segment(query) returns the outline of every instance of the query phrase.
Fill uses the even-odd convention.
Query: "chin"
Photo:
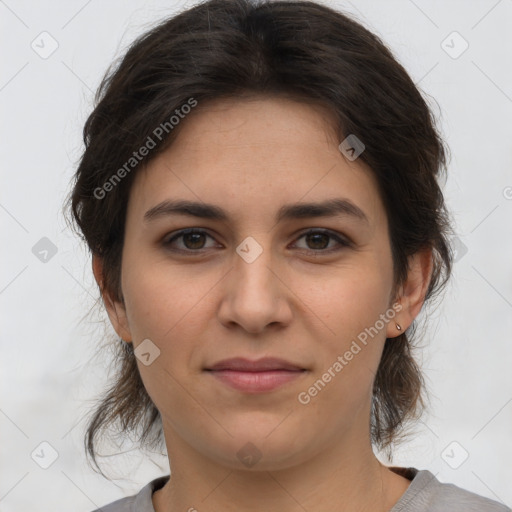
[[[314,455],[314,439],[304,439],[304,431],[301,432],[302,436],[299,440],[299,433],[286,427],[286,420],[282,421],[286,414],[281,417],[281,424],[275,421],[272,428],[265,427],[248,429],[247,424],[244,432],[231,437],[227,435],[217,442],[211,436],[204,441],[208,451],[205,455],[215,460],[220,464],[233,470],[264,471],[274,471],[283,470],[305,462]]]

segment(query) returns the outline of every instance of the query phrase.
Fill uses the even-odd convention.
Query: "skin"
[[[390,510],[411,483],[379,462],[370,444],[369,423],[372,386],[386,337],[394,338],[409,326],[421,309],[432,270],[432,252],[417,253],[410,261],[409,276],[395,297],[387,217],[371,170],[359,159],[348,161],[337,147],[341,141],[334,132],[328,110],[291,100],[256,96],[242,100],[220,100],[199,106],[184,120],[177,140],[136,175],[128,202],[121,282],[124,302],[114,301],[105,290],[102,297],[117,335],[135,347],[148,338],[160,349],[160,354],[148,367],[136,360],[146,389],[161,413],[172,476],[164,487],[152,495],[156,512],[186,511],[193,507],[199,511],[385,511]],[[228,387],[203,369],[235,355],[252,359],[268,356],[286,358],[308,370],[297,379],[271,392],[250,395]],[[327,371],[363,329],[371,326],[398,300],[403,308],[306,406],[296,399]],[[349,199],[367,214],[368,224],[349,216],[286,220],[276,225],[275,214],[283,204],[324,200],[337,197]],[[170,198],[213,203],[228,211],[228,222],[169,215],[145,224],[144,212]],[[264,251],[249,264],[235,250],[247,236],[253,237]],[[334,238],[310,238],[301,236],[309,228],[328,229],[352,241],[351,247],[340,246]],[[235,454],[250,441],[262,456],[257,463],[248,468]],[[169,235],[191,226],[208,232],[198,239],[183,237],[166,246]],[[101,259],[93,258],[93,271],[101,288],[102,278]],[[172,252],[173,247],[189,253]]]

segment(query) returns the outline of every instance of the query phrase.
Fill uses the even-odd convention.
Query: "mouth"
[[[272,391],[308,373],[308,370],[296,364],[281,359],[271,358],[266,358],[255,361],[251,361],[243,358],[235,358],[222,361],[204,370],[211,375],[218,381],[232,388],[245,393],[259,393]]]
[[[244,358],[237,357],[221,361],[204,370],[213,371],[227,370],[243,372],[255,372],[278,371],[306,371],[306,369],[297,364],[278,358],[264,358],[254,361]]]

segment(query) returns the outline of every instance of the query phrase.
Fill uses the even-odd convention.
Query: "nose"
[[[262,332],[268,326],[283,327],[291,322],[292,314],[290,300],[293,295],[290,289],[289,278],[289,273],[284,271],[284,265],[278,265],[272,255],[270,249],[265,249],[253,261],[244,258],[237,253],[234,254],[233,266],[223,280],[222,299],[218,314],[219,321],[226,326],[238,325],[248,332],[255,334]]]

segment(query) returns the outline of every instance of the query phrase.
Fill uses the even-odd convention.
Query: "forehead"
[[[335,120],[326,108],[281,98],[254,98],[241,100],[219,100],[198,106],[182,123],[179,134],[172,144],[138,173],[132,187],[129,209],[145,210],[171,197],[221,204],[239,218],[265,212],[273,216],[282,204],[317,201],[343,196],[362,206],[369,217],[382,216],[382,210],[373,173],[360,159],[351,162],[342,155],[338,148],[340,141],[335,129]]]
[[[200,149],[204,146],[219,143],[223,145],[231,143],[237,145],[240,139],[250,138],[253,144],[294,144],[298,138],[307,138],[314,142],[337,139],[334,128],[336,120],[332,112],[326,107],[319,104],[310,104],[285,97],[252,95],[244,98],[222,98],[198,104],[181,128],[180,135],[182,145],[188,145],[192,134],[194,147]],[[199,131],[209,136],[203,140],[198,140],[194,137]],[[279,134],[279,140],[272,140],[268,131]]]

